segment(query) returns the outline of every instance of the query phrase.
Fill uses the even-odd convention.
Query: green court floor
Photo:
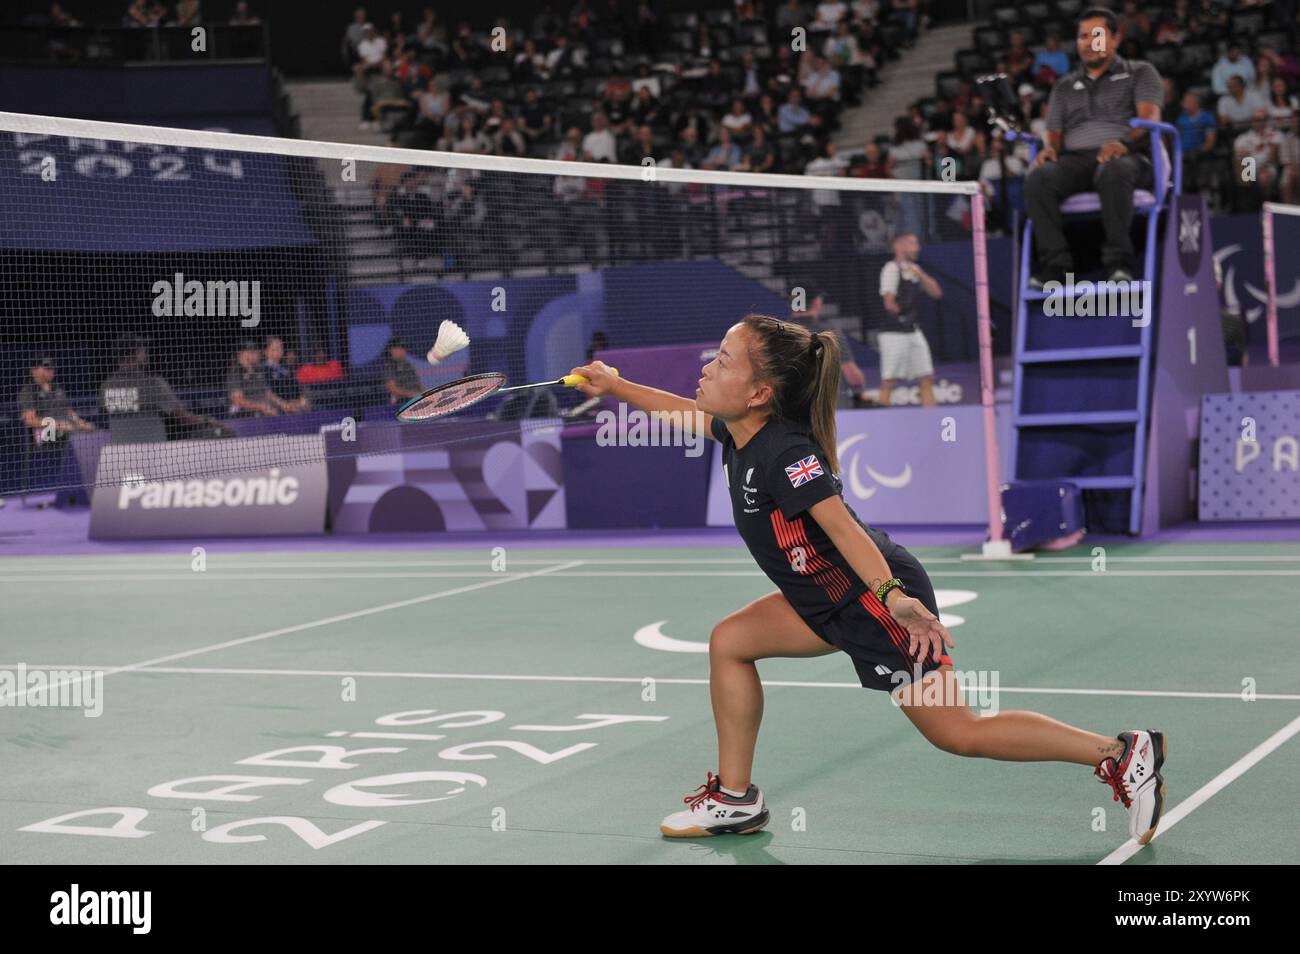
[[[689,841],[663,840],[657,825],[716,765],[705,643],[717,619],[773,589],[742,549],[511,548],[500,571],[488,550],[250,553],[210,546],[200,573],[187,547],[172,555],[0,559],[0,672],[36,667],[102,671],[102,715],[89,718],[80,707],[0,706],[0,861],[11,863],[259,863],[440,862],[1160,864],[1300,862],[1294,794],[1300,782],[1300,545],[1129,545],[1108,547],[1100,570],[1089,546],[1023,563],[964,563],[957,548],[915,548],[931,574],[955,642],[954,667],[979,679],[998,709],[1032,709],[1108,735],[1129,728],[1163,728],[1170,737],[1167,818],[1155,841],[1141,850],[1128,841],[1124,812],[1085,766],[964,759],[932,748],[882,694],[860,689],[847,656],[761,662],[767,704],[754,773],[774,816],[763,834]]]

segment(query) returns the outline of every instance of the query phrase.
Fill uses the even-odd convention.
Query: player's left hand
[[[1124,156],[1129,153],[1128,147],[1121,142],[1117,141],[1106,142],[1098,151],[1096,160],[1100,163],[1104,163],[1112,159]]]
[[[936,662],[943,654],[944,647],[953,648],[953,641],[946,627],[916,598],[906,595],[893,598],[888,608],[895,619],[905,627],[909,635],[909,655],[921,661],[931,654]]]

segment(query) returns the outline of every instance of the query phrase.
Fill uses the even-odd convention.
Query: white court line
[[[261,581],[282,580],[315,581],[361,579],[410,579],[485,578],[510,576],[507,572],[484,569],[480,571],[438,572],[303,574],[247,573],[229,573],[213,571],[158,573],[86,574],[64,574],[53,576],[0,577],[0,583],[73,581],[82,582],[106,582],[216,580],[231,581]]]
[[[475,559],[457,560],[411,560],[363,559],[299,561],[247,561],[238,559],[238,555],[208,552],[206,559],[209,564],[227,565],[239,569],[264,568],[397,567],[470,567],[490,564],[494,558],[488,554]],[[16,557],[0,557],[0,568],[5,572],[13,572],[32,567],[37,571],[47,571],[61,567],[77,567],[77,563],[85,564],[82,568],[93,569],[92,561],[102,563],[123,563],[131,561],[177,567],[187,567],[193,559],[189,551],[174,555],[141,555],[125,554],[109,557],[72,557],[35,559]],[[613,565],[676,564],[753,564],[752,558],[620,558],[599,557],[599,562]],[[560,558],[536,559],[508,557],[507,563],[523,565],[547,565],[560,562]],[[585,558],[585,563],[597,562],[591,558]],[[1300,560],[1299,556],[1284,559]],[[944,562],[956,562],[943,557]],[[7,563],[22,564],[11,567]]]
[[[1088,577],[1097,578],[1109,576],[1148,577],[1164,576],[1300,576],[1300,569],[1274,570],[1233,570],[1227,569],[1205,570],[1108,570],[1102,571],[1080,570],[1055,570],[1045,571],[1027,569],[1011,571],[954,571],[942,570],[927,574],[933,577],[1030,577],[1034,576],[1057,577]],[[763,576],[762,570],[745,571],[583,571],[560,573],[561,577],[623,576]]]
[[[1237,761],[1216,776],[1173,809],[1164,815],[1149,845],[1165,834],[1176,824],[1300,731],[1300,717],[1297,717]],[[1098,865],[1117,865],[1123,863],[1143,848],[1134,839],[1129,840],[1102,859]]]
[[[491,562],[489,557],[472,560],[399,560],[377,559],[328,561],[242,561],[235,555],[217,553],[208,555],[209,564],[217,570],[226,565],[235,570],[258,569],[324,569],[412,567],[480,567]],[[96,557],[45,558],[44,564],[40,558],[0,557],[0,573],[49,572],[56,569],[69,568],[87,571],[96,570],[88,561],[122,563],[133,560],[160,565],[154,569],[169,569],[165,561],[173,561],[177,570],[189,567],[192,557],[188,553],[175,557],[148,555],[137,556],[128,554]],[[1277,556],[1243,555],[1167,556],[1129,556],[1107,555],[1106,563],[1127,562],[1171,563],[1193,562],[1214,564],[1300,562],[1299,554]],[[599,558],[584,559],[587,565],[744,565],[753,566],[753,558]],[[1034,565],[1066,563],[1092,563],[1098,558],[1090,556],[1066,557],[1037,556]],[[552,565],[559,559],[510,558],[508,562],[519,565]],[[930,557],[923,560],[924,564],[969,564],[962,557]],[[22,565],[9,566],[10,562]]]
[[[105,677],[122,672],[140,670],[153,665],[264,640],[283,635],[419,604],[442,598],[549,573],[562,568],[580,565],[582,561],[572,561],[555,565],[552,569],[543,569],[522,574],[502,575],[500,579],[491,580],[337,615],[203,647],[184,651],[124,666],[108,668],[102,672]],[[11,705],[38,687],[30,687],[15,695],[3,698],[3,703]],[[82,681],[86,676],[79,676],[71,680],[44,687],[47,691]]]
[[[0,576],[0,583],[67,582],[122,582],[208,580],[215,579],[231,581],[382,579],[428,579],[501,576],[501,572],[491,571],[375,573],[291,574],[262,573],[246,574],[208,570],[200,572],[90,574],[62,574],[47,576]],[[1036,570],[1026,569],[1013,571],[954,571],[940,570],[928,573],[929,578],[1006,578],[1058,577],[1079,578],[1133,577],[1300,577],[1300,569],[1206,570],[1108,570],[1102,571]],[[721,571],[697,570],[659,571],[651,570],[558,572],[547,575],[562,579],[621,577],[639,578],[660,577],[704,578],[709,577],[766,577],[760,569]],[[590,561],[578,560],[568,565],[581,565]]]
[[[596,676],[474,673],[442,673],[350,670],[320,670],[145,666],[113,667],[86,665],[55,665],[26,663],[28,670],[86,670],[109,669],[164,674],[275,676],[298,677],[342,677],[437,680],[600,683],[613,684],[640,684],[650,677],[657,683],[675,685],[709,685],[708,678],[633,676]],[[1242,701],[1241,692],[1099,689],[1075,688],[966,686],[966,691],[982,693],[1072,695],[1128,697],[1217,699]],[[861,683],[776,680],[762,680],[763,685],[777,687],[851,689],[862,689]],[[1300,694],[1256,693],[1253,699],[1271,701],[1300,701]],[[0,670],[17,668],[17,664],[0,664]]]

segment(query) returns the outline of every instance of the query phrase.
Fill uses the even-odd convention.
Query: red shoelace
[[[714,783],[718,782],[720,788],[720,781],[711,771],[707,771],[707,783],[697,787],[697,793],[689,794],[683,798],[684,803],[688,804],[693,810],[701,804],[705,800],[718,794],[717,790],[714,787]]]
[[[1131,798],[1127,790],[1127,786],[1122,773],[1118,770],[1118,766],[1111,759],[1111,770],[1103,776],[1103,780],[1111,786],[1114,792],[1113,801],[1121,801],[1127,808],[1131,803]]]

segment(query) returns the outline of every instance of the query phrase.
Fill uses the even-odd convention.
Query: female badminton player
[[[683,800],[688,807],[667,816],[660,825],[663,836],[691,837],[758,832],[770,819],[763,795],[750,779],[764,695],[755,662],[768,657],[809,657],[840,651],[849,654],[863,687],[890,692],[894,702],[932,745],[952,754],[1012,761],[1064,761],[1090,766],[1128,811],[1130,835],[1143,845],[1153,836],[1163,808],[1164,784],[1160,772],[1168,746],[1162,731],[1133,729],[1109,738],[1031,711],[1002,711],[982,717],[966,705],[951,663],[952,638],[940,621],[932,583],[917,558],[882,531],[866,526],[844,502],[838,470],[834,411],[840,383],[840,351],[835,335],[751,313],[729,329],[715,358],[704,366],[694,400],[616,377],[598,360],[572,370],[588,379],[578,387],[590,396],[609,395],[648,412],[677,411],[723,445],[724,468],[738,533],[777,590],[726,616],[710,635],[710,688],[718,742],[718,772]]]

